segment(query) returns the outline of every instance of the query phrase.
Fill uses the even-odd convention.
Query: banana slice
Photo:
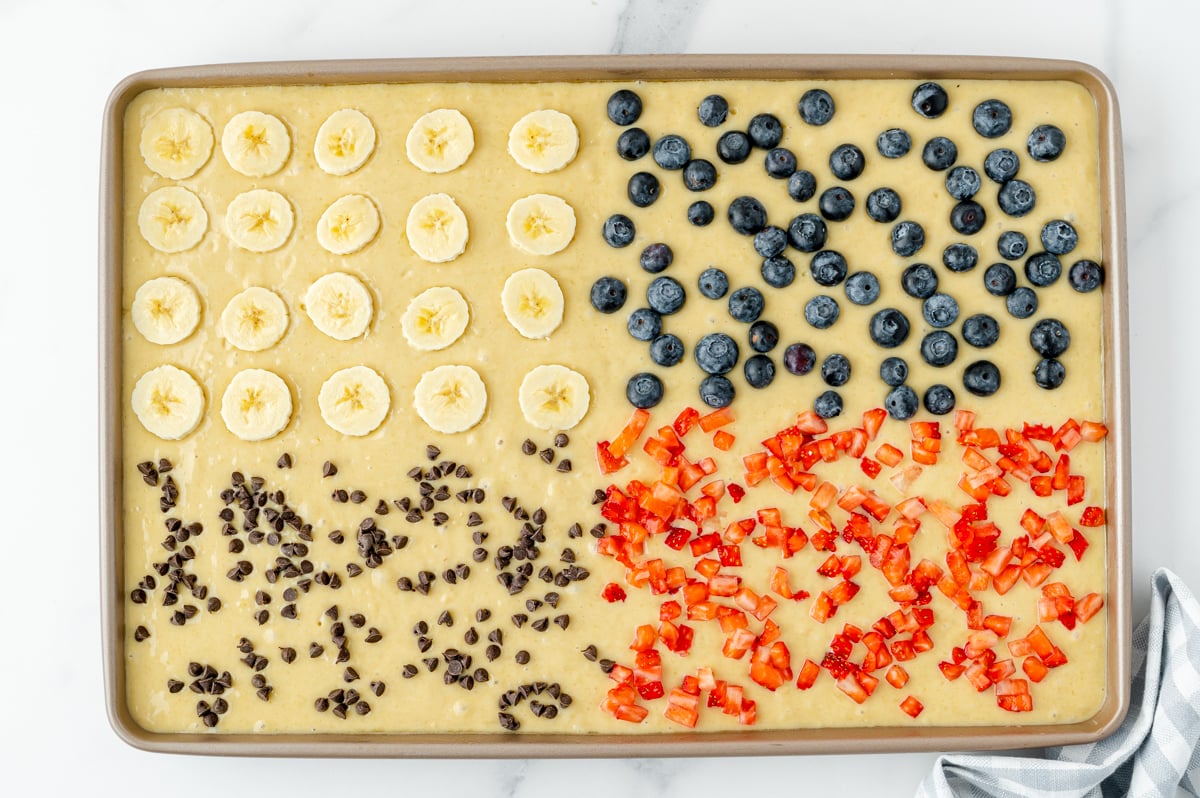
[[[534,173],[549,173],[562,169],[575,158],[579,147],[579,133],[571,117],[557,110],[545,109],[531,112],[519,120],[510,131],[508,142],[508,152],[518,165]]]
[[[247,111],[235,115],[225,126],[222,137],[222,150],[230,166],[236,171],[248,177],[262,177],[274,174],[280,170],[289,157],[291,149],[290,135],[284,123],[273,115],[255,111]]]
[[[445,108],[431,111],[417,120],[410,130],[406,140],[406,152],[411,163],[424,172],[438,174],[453,171],[466,162],[474,147],[474,137],[472,128],[466,117],[458,110]]]
[[[207,229],[208,219],[207,214],[199,198],[188,189],[176,186],[159,188],[147,196],[139,209],[138,224],[141,235],[156,250],[167,253],[175,253],[185,251],[197,245],[202,240]]]
[[[232,200],[227,208],[225,219],[226,233],[236,245],[251,252],[262,253],[272,251],[282,246],[289,237],[294,225],[294,215],[290,204],[284,196],[274,191],[263,189],[255,189],[238,195]]]
[[[165,178],[179,180],[189,178],[207,163],[213,149],[214,135],[207,121],[196,112],[183,108],[167,108],[156,113],[147,120],[143,128],[140,141],[140,152],[148,168]]]
[[[374,239],[380,228],[380,216],[373,202],[366,195],[352,194],[341,197],[328,207],[318,221],[317,230],[318,243],[329,252],[340,255],[351,254],[361,249]]]
[[[522,336],[532,339],[546,339],[561,324],[564,308],[564,296],[556,279],[542,269],[528,268],[513,273],[507,279],[501,292],[501,302],[506,318]]]
[[[562,365],[550,364],[537,366],[526,374],[519,389],[519,403],[525,419],[533,426],[545,430],[569,430],[579,423],[588,411],[590,403],[589,385],[582,375]]]
[[[203,416],[205,404],[204,394],[200,385],[189,373],[171,365],[162,365],[148,371],[138,379],[132,391],[131,406],[138,419],[149,432],[162,439],[177,440],[186,436],[194,430]]]
[[[197,292],[187,281],[174,277],[158,277],[150,280],[140,286],[136,291],[131,308],[131,319],[136,329],[150,342],[162,345],[173,344],[188,338],[200,323],[201,305]]]
[[[469,322],[469,307],[463,296],[452,287],[431,287],[418,295],[410,302],[401,319],[402,334],[414,349],[424,351],[434,351],[447,348],[463,334]]]
[[[551,255],[564,249],[573,240],[576,224],[573,208],[560,197],[544,194],[533,194],[515,201],[508,211],[506,225],[511,242],[519,249],[532,255]]]
[[[366,366],[354,366],[336,372],[327,379],[320,389],[318,403],[322,417],[331,428],[346,435],[363,436],[373,432],[382,422],[390,409],[390,394],[386,383],[378,373]]]
[[[291,393],[285,381],[275,373],[261,369],[247,369],[237,373],[230,382],[222,397],[221,416],[230,432],[244,441],[258,441],[270,439],[283,430],[291,419],[293,408]]]
[[[439,193],[429,195],[416,202],[409,213],[406,225],[406,234],[411,248],[423,260],[433,263],[447,262],[456,259],[465,249],[469,235],[467,217],[451,196]]]
[[[373,315],[373,307],[370,293],[360,280],[346,273],[334,272],[323,276],[311,284],[305,295],[305,310],[318,330],[337,340],[350,340],[365,334]]]
[[[473,368],[463,365],[442,365],[423,374],[414,391],[414,407],[418,415],[435,431],[449,434],[465,431],[476,425],[483,416],[487,405],[487,391],[479,375]]]
[[[282,337],[288,328],[289,316],[287,306],[277,294],[263,287],[250,287],[234,296],[226,306],[220,318],[221,333],[232,346],[244,351],[257,352],[273,347]]]
[[[317,132],[314,153],[318,166],[327,173],[338,176],[350,174],[360,168],[370,156],[375,146],[376,134],[374,126],[366,115],[355,109],[346,108],[335,112],[326,119]]]

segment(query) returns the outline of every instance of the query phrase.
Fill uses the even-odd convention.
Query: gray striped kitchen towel
[[[1095,743],[1045,749],[1040,756],[942,755],[917,789],[918,798],[952,798],[958,796],[990,796],[1075,798],[1085,796],[1170,796],[1180,794],[1200,796],[1200,603],[1178,576],[1162,568],[1153,574],[1153,594],[1150,615],[1136,627],[1133,637],[1133,678],[1130,710],[1125,720],[1112,735]]]

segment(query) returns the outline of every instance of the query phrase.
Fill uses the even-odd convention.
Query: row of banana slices
[[[183,341],[195,331],[201,319],[201,302],[197,290],[188,282],[180,277],[166,276],[149,279],[136,290],[130,312],[134,327],[151,343],[169,345]],[[316,328],[327,336],[344,342],[365,335],[375,314],[371,293],[359,278],[344,272],[332,272],[314,280],[304,295],[303,308]],[[562,323],[565,301],[560,285],[552,275],[534,267],[511,273],[501,292],[501,305],[506,318],[522,336],[532,339],[547,339]],[[279,295],[266,287],[252,286],[233,296],[220,316],[220,333],[235,348],[250,352],[264,351],[275,345],[284,336],[290,320],[287,305]],[[401,331],[414,350],[435,351],[447,348],[463,335],[471,318],[468,303],[459,291],[447,285],[426,289],[411,300],[401,318]]]
[[[148,169],[168,179],[181,180],[193,176],[209,161],[214,143],[213,129],[201,115],[189,109],[176,107],[160,110],[146,121],[140,137],[140,151]],[[258,178],[276,174],[284,167],[292,151],[291,136],[286,125],[275,115],[258,111],[244,111],[229,119],[222,132],[221,149],[230,167],[244,176]],[[579,149],[579,132],[570,116],[551,108],[529,112],[510,129],[508,151],[518,165],[534,173],[548,173],[560,170],[573,161]],[[443,108],[429,112],[415,122],[406,138],[406,153],[411,163],[426,173],[439,174],[455,170],[466,162],[475,147],[474,131],[466,117],[456,109]],[[376,147],[376,130],[370,119],[358,109],[345,108],[332,113],[319,127],[314,145],[315,161],[322,170],[337,177],[350,174],[362,167]]]
[[[142,236],[152,248],[165,253],[185,252],[199,244],[208,229],[208,215],[199,197],[186,187],[170,186],[157,189],[146,197],[139,210],[138,225]],[[225,216],[225,232],[236,245],[251,252],[264,253],[278,249],[289,239],[296,221],[290,201],[280,193],[269,189],[254,189],[237,195],[228,205]],[[465,251],[469,236],[468,219],[453,197],[442,192],[421,197],[410,209],[405,227],[408,243],[417,256],[430,263],[451,262]],[[547,194],[533,194],[514,201],[506,215],[506,228],[513,245],[527,254],[546,256],[562,251],[574,238],[576,219],[573,208],[562,198]],[[347,255],[358,251],[375,239],[381,227],[381,216],[374,202],[362,194],[348,194],[334,201],[320,216],[316,230],[318,244],[332,254]]]
[[[205,397],[200,383],[187,371],[172,365],[160,365],[140,376],[132,390],[131,405],[135,415],[150,433],[167,440],[179,440],[194,431],[204,417]],[[220,414],[229,432],[244,441],[261,441],[275,437],[289,425],[294,409],[291,390],[283,378],[269,370],[254,368],[235,373],[222,395]],[[466,365],[441,365],[423,374],[413,392],[413,410],[434,431],[450,434],[471,430],[483,417],[488,403],[487,390],[477,371]],[[360,365],[338,370],[323,383],[318,394],[318,406],[323,420],[331,429],[348,436],[367,436],[380,426],[390,410],[391,398],[387,383],[378,372],[367,366]],[[557,363],[537,366],[525,375],[518,391],[518,402],[528,423],[543,430],[569,430],[582,420],[591,402],[588,381],[579,373]]]

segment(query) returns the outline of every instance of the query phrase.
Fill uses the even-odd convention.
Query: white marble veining
[[[880,0],[813,3],[784,0],[499,0],[410,2],[302,0],[216,0],[193,2],[0,0],[0,65],[6,78],[0,113],[0,231],[0,478],[9,510],[0,533],[1,681],[3,688],[3,782],[25,795],[155,795],[185,787],[193,795],[433,795],[533,798],[563,794],[674,798],[768,791],[791,795],[910,795],[934,755],[672,760],[477,762],[192,759],[139,753],[118,742],[103,717],[97,616],[96,445],[96,307],[95,230],[100,113],[110,88],[127,73],[158,66],[271,59],[620,52],[856,52],[1001,54],[1079,59],[1097,65],[1114,80],[1124,111],[1129,239],[1134,485],[1134,578],[1138,615],[1145,606],[1151,569],[1167,564],[1200,589],[1200,550],[1195,491],[1200,360],[1196,350],[1200,270],[1194,252],[1200,203],[1197,137],[1200,109],[1193,80],[1195,6],[1171,0],[973,3]]]

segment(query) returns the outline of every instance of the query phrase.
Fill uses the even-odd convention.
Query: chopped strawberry
[[[650,411],[638,407],[634,412],[629,421],[618,436],[608,446],[608,450],[612,457],[621,458],[628,452],[644,430],[650,417]]]
[[[1084,421],[1079,426],[1079,433],[1082,440],[1089,442],[1098,442],[1106,437],[1108,433],[1107,427],[1103,424],[1098,422]]]
[[[897,664],[893,664],[887,672],[886,679],[892,686],[898,689],[902,688],[908,681],[909,677],[907,672],[904,668]]]
[[[920,715],[924,708],[921,702],[911,695],[905,698],[900,704],[900,708],[911,717],[915,718]]]
[[[875,459],[888,466],[894,466],[903,460],[903,453],[893,445],[885,443],[878,448],[875,453]]]
[[[1088,541],[1076,530],[1072,530],[1073,535],[1067,544],[1072,551],[1077,561],[1081,559],[1085,551],[1089,545]]]
[[[1085,623],[1089,620],[1103,608],[1104,604],[1104,599],[1100,594],[1092,592],[1075,601],[1074,612],[1080,621]]]
[[[723,430],[719,430],[713,434],[713,443],[714,447],[721,451],[729,451],[732,447],[735,441],[735,436]]]
[[[597,463],[601,474],[605,475],[613,473],[628,465],[628,459],[622,456],[618,457],[611,454],[609,448],[610,444],[606,441],[602,441],[597,444],[596,451]]]
[[[1103,526],[1106,522],[1104,509],[1097,506],[1089,506],[1084,509],[1080,518],[1079,525],[1085,527],[1098,527]]]
[[[611,603],[619,601],[624,602],[627,597],[626,593],[623,588],[615,583],[609,582],[603,589],[602,596],[607,602]]]
[[[700,415],[698,411],[691,407],[685,407],[678,415],[672,425],[675,432],[681,438],[686,435],[699,419]]]
[[[711,432],[734,421],[731,407],[727,406],[722,408],[715,410],[699,418],[698,423],[701,430],[706,433]]]
[[[881,471],[881,466],[879,462],[868,457],[863,457],[860,461],[860,468],[869,478],[874,479],[878,476]]]

